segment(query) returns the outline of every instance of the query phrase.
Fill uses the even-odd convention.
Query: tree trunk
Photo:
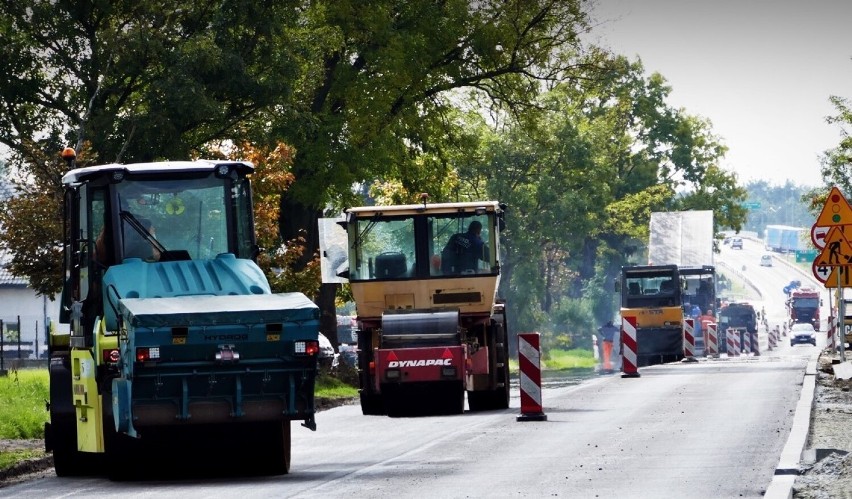
[[[297,237],[303,237],[306,243],[305,251],[298,262],[299,270],[308,264],[319,252],[319,237],[318,220],[322,215],[322,211],[299,202],[288,195],[289,191],[282,194],[281,200],[280,223],[280,232],[284,240],[291,240]],[[335,299],[338,284],[322,284],[315,302],[320,309],[320,331],[327,337],[334,347],[338,347]]]

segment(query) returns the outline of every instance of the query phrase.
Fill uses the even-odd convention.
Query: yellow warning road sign
[[[836,267],[825,267],[822,269],[832,269],[824,282],[824,287],[829,289],[832,288],[839,288],[852,287],[852,266],[840,266]],[[838,273],[839,275],[839,283],[838,280]]]
[[[852,209],[848,202],[837,187],[832,187],[822,210],[815,223],[816,226],[834,226],[852,224]]]

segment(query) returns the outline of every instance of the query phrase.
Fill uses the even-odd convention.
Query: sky
[[[833,94],[852,100],[852,0],[592,0],[592,14],[598,21],[591,34],[591,41],[635,60],[640,57],[647,73],[659,72],[673,88],[668,103],[711,121],[713,131],[729,149],[720,166],[736,173],[741,183],[762,180],[781,186],[789,180],[798,185],[811,186],[822,185],[819,157],[824,151],[836,147],[840,140],[840,126],[826,124],[826,117],[836,113],[828,98]]]

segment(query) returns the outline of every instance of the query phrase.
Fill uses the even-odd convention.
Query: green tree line
[[[286,147],[286,161],[272,160],[262,174],[288,177],[277,197],[267,194],[265,212],[278,216],[272,242],[299,241],[305,246],[294,266],[311,269],[318,243],[316,218],[362,203],[363,191],[382,202],[411,202],[423,191],[434,201],[497,199],[509,205],[501,293],[510,304],[511,331],[541,330],[553,344],[567,345],[615,312],[611,283],[623,263],[641,263],[651,211],[714,209],[716,230],[743,228],[746,193],[733,174],[719,167],[726,148],[709,121],[668,103],[671,89],[661,74],[647,74],[641,63],[583,42],[582,36],[593,24],[581,0],[309,1],[256,2],[245,0],[103,2],[22,0],[0,4],[0,142],[10,151],[5,159],[22,195],[0,207],[1,243],[12,252],[11,272],[28,278],[37,291],[51,296],[61,288],[61,176],[67,168],[57,153],[70,144],[78,152],[78,165],[223,156],[233,143],[257,156]],[[297,285],[325,308],[323,328],[333,328],[334,288],[303,277]],[[269,209],[268,200],[275,198],[278,210]]]

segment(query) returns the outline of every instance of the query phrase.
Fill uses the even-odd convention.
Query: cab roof
[[[499,213],[503,210],[498,201],[480,201],[476,202],[436,203],[411,204],[407,205],[381,206],[371,206],[355,207],[347,209],[346,213],[354,215],[359,218],[375,215],[393,216],[398,215],[421,214],[425,213],[436,214],[457,213],[461,212],[468,213],[474,213],[478,210],[494,213]]]
[[[92,177],[98,177],[110,172],[122,171],[128,174],[168,173],[213,171],[218,165],[234,165],[246,173],[254,172],[254,167],[252,163],[244,161],[229,161],[197,160],[195,161],[169,161],[127,164],[109,164],[79,168],[68,171],[62,179],[64,185],[71,185],[80,183]]]

